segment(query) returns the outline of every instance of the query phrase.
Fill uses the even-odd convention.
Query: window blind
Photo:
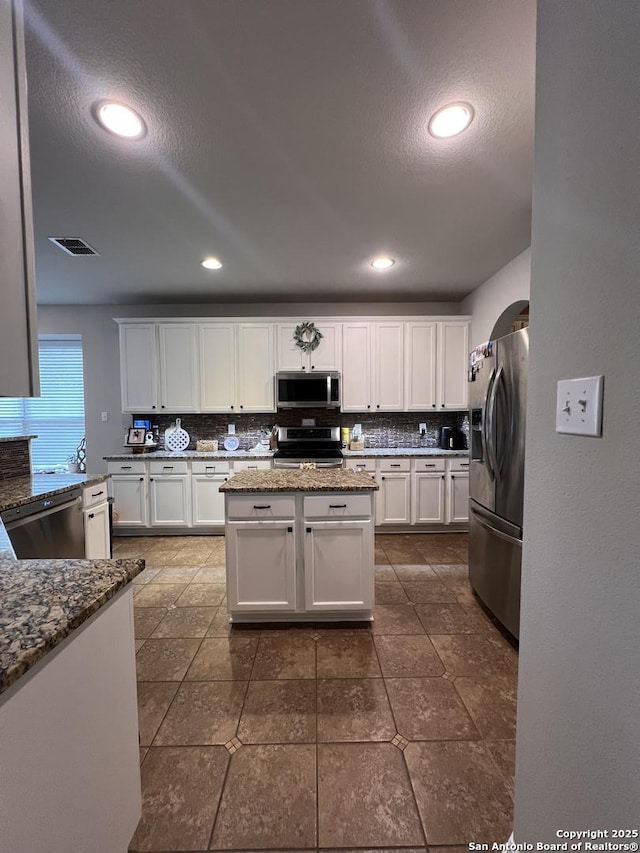
[[[34,434],[39,437],[32,442],[32,468],[34,472],[51,470],[58,466],[66,467],[67,459],[76,449],[85,433],[82,343],[81,339],[39,339],[41,398],[0,398],[0,418],[3,434]]]

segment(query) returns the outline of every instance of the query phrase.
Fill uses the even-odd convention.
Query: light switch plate
[[[419,430],[420,434],[424,436],[426,433],[426,422],[422,422],[420,423],[419,424]]]
[[[108,412],[104,411],[102,412],[101,413],[101,421],[104,422],[108,422]]]
[[[557,386],[556,432],[579,435],[596,436],[602,436],[602,418],[603,376],[594,376],[564,380],[559,380]]]
[[[235,424],[228,424],[228,435],[235,435],[236,429]]]

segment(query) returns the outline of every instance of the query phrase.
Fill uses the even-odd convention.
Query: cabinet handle
[[[315,365],[312,365],[311,368],[313,370],[315,369]]]
[[[144,477],[141,477],[139,479],[141,483],[144,479]]]
[[[370,404],[368,404],[367,407],[367,409],[370,409],[371,408]]]
[[[427,463],[426,462],[425,467],[429,468],[433,468],[435,467],[435,463]]]
[[[443,407],[444,409],[445,405],[443,402],[441,405],[442,409]]]
[[[90,513],[88,516],[89,519],[93,519],[95,517],[93,513]]]
[[[434,403],[436,402],[432,403],[432,407],[434,408],[436,407],[436,403]]]
[[[95,497],[99,496],[104,493],[101,491],[97,492],[99,493],[93,493],[92,492],[91,497]]]
[[[133,467],[129,465],[127,466],[121,466],[121,470],[123,471],[125,470],[129,470]]]
[[[174,466],[163,466],[163,470],[173,470]]]
[[[380,404],[377,404],[377,408],[379,409],[380,408]]]
[[[240,409],[243,409],[243,405],[240,405]]]
[[[302,370],[306,370],[306,366],[302,366]]]
[[[152,405],[152,409],[156,409],[156,406],[154,405]]]
[[[401,463],[390,463],[390,467],[401,467]]]
[[[211,470],[215,471],[215,466],[211,465],[212,466],[205,466],[205,470]]]
[[[461,468],[465,467],[469,467],[469,463],[468,462],[466,463],[460,463],[460,466]]]
[[[152,477],[150,477],[150,482],[153,482],[154,480],[154,478]]]
[[[234,407],[232,404],[230,407],[233,411]]]
[[[385,478],[384,475],[383,477],[382,475],[381,480],[383,480],[384,482]]]
[[[271,505],[255,505],[252,507],[256,510],[266,510],[271,508]]]
[[[224,480],[225,482],[228,481],[228,477],[225,477]]]
[[[452,480],[455,479],[455,475],[451,474],[451,478]]]
[[[306,527],[306,531],[307,533],[311,533],[312,532],[312,528],[310,527]]]
[[[289,526],[287,529],[288,534],[293,532],[293,527]]]
[[[443,480],[445,479],[445,475],[441,475],[441,479]]]
[[[341,504],[337,505],[333,504],[331,504],[330,503],[329,508],[346,508],[347,506],[347,504]]]
[[[257,470],[258,468],[258,466],[256,465],[248,465],[247,468],[247,470]]]

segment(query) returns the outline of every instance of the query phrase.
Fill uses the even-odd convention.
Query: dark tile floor
[[[450,853],[471,841],[506,841],[511,833],[516,699],[517,655],[475,600],[468,583],[466,534],[376,536],[376,605],[374,626],[361,628],[303,626],[270,630],[231,629],[227,621],[223,537],[142,537],[116,540],[115,554],[143,556],[148,566],[134,584],[143,798],[143,814],[130,851],[281,850],[401,849],[408,851],[445,846]]]

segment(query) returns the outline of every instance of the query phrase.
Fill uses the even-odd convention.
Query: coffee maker
[[[443,426],[438,428],[438,448],[445,450],[462,450],[466,449],[466,441],[464,433],[458,427],[452,426]]]

